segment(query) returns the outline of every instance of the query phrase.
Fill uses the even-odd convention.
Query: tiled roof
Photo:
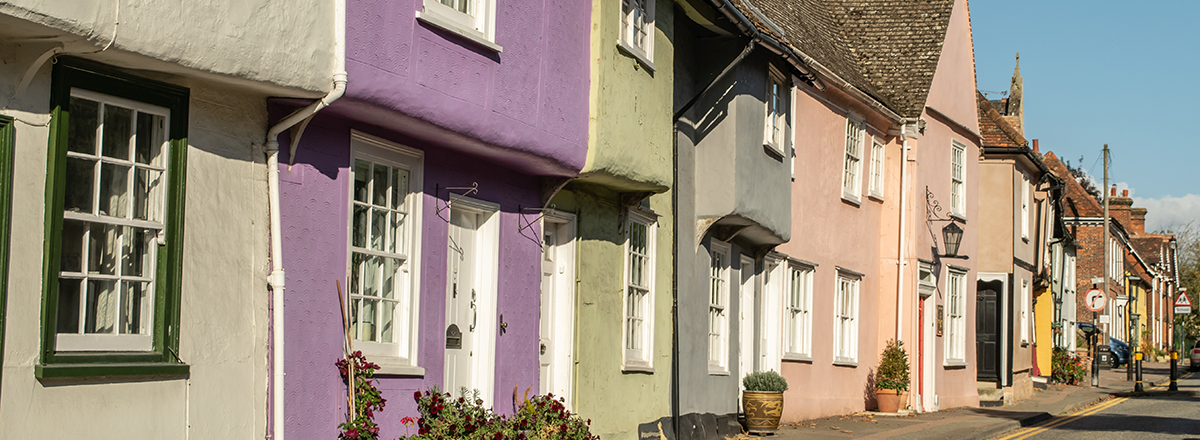
[[[1067,168],[1056,156],[1053,152],[1046,152],[1042,159],[1048,168],[1063,180],[1066,185],[1066,191],[1063,203],[1063,216],[1068,217],[1103,217],[1103,209],[1097,201],[1089,194],[1083,188],[1074,178]]]
[[[1154,265],[1160,263],[1160,248],[1163,244],[1163,240],[1162,236],[1156,235],[1145,235],[1139,236],[1131,237],[1131,241],[1134,248],[1147,264]]]
[[[977,91],[978,114],[980,134],[984,137],[984,147],[1026,147],[1027,141],[994,107],[992,103],[985,98],[983,94]]]
[[[954,4],[954,0],[752,0],[732,0],[733,4],[756,24],[761,31],[777,37],[797,51],[810,57],[849,84],[872,96],[902,117],[917,117],[921,115],[935,73]],[[772,27],[784,31],[780,36]],[[776,27],[763,21],[763,16]]]

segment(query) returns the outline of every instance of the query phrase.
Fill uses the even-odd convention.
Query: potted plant
[[[875,391],[879,411],[893,413],[898,411],[905,397],[909,386],[910,374],[908,358],[902,341],[893,340],[889,341],[881,356],[879,365],[875,373]]]
[[[789,389],[786,380],[774,371],[748,373],[743,379],[743,407],[747,431],[751,433],[772,433],[777,430],[783,407],[783,392]]]

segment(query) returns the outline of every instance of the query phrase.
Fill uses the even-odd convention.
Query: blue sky
[[[1081,163],[1098,181],[1102,180],[1101,148],[1107,142],[1111,151],[1110,181],[1130,190],[1136,205],[1148,208],[1147,230],[1200,220],[1200,138],[1192,128],[1200,124],[1200,28],[1194,20],[1200,16],[1200,1],[1121,2],[1104,0],[1085,1],[977,0],[970,2],[978,86],[983,91],[1008,91],[1016,55],[1019,51],[1024,88],[1026,138],[1040,140],[1040,148],[1075,164]],[[988,94],[989,99],[999,99],[1000,94]]]

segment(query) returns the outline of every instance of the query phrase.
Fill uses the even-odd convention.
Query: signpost
[[[1174,314],[1178,315],[1189,314],[1192,312],[1192,308],[1193,306],[1188,296],[1186,291],[1182,291],[1174,303]]]
[[[1093,329],[1098,330],[1089,336],[1092,350],[1092,386],[1099,386],[1098,354],[1099,328],[1097,324],[1097,313],[1103,311],[1106,304],[1107,297],[1100,289],[1092,288],[1085,295],[1085,306],[1093,312]]]

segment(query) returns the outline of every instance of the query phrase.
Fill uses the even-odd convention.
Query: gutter
[[[272,291],[272,371],[271,378],[272,392],[271,403],[273,420],[270,438],[274,440],[283,440],[285,431],[284,392],[284,347],[284,306],[285,274],[283,266],[281,221],[280,217],[279,156],[278,135],[299,123],[301,129],[291,137],[291,157],[293,161],[303,129],[315,114],[343,96],[346,89],[347,75],[345,68],[346,22],[346,0],[334,0],[334,69],[333,78],[334,88],[323,98],[294,112],[268,129],[266,145],[268,177],[268,194],[270,210],[270,259],[273,267],[267,279]]]

